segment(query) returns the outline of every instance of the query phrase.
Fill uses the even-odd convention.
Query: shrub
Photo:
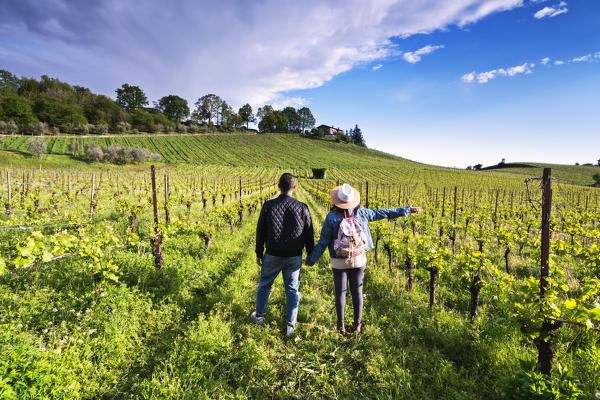
[[[188,132],[191,133],[198,133],[199,129],[199,126],[196,124],[190,124],[187,128]]]
[[[94,126],[90,124],[83,124],[75,127],[75,133],[85,135],[90,133],[90,129]]]
[[[90,133],[95,134],[106,134],[108,131],[108,126],[105,124],[99,123],[101,124],[94,125],[90,125],[90,130],[89,128]]]
[[[311,168],[313,173],[313,178],[316,179],[325,179],[326,177],[326,169],[324,168]]]
[[[116,124],[116,129],[117,131],[122,133],[131,130],[131,124],[125,121],[121,121]]]
[[[600,184],[600,173],[595,173],[592,178],[593,178],[596,184]]]
[[[188,132],[188,127],[186,125],[180,124],[178,126],[177,124],[176,131],[179,133],[184,133],[184,134]]]
[[[351,142],[351,139],[349,135],[345,134],[341,134],[337,139],[336,141],[338,142],[349,143]]]
[[[74,141],[68,144],[68,150],[71,152],[76,156],[80,154],[82,149],[80,142],[76,141]]]
[[[94,143],[89,143],[85,145],[84,150],[85,159],[91,162],[95,162],[102,161],[104,157],[104,154],[102,149],[98,144]]]
[[[66,123],[60,127],[60,131],[64,133],[71,134],[75,133],[75,125],[71,123]]]
[[[21,125],[21,130],[20,128],[21,133],[25,134],[36,135],[42,135],[48,130],[48,126],[46,123],[40,122],[32,122],[25,124]]]
[[[19,129],[19,128],[16,122],[12,121],[0,121],[0,133],[7,134],[14,134],[18,133]]]
[[[111,163],[116,164],[122,165],[130,162],[131,158],[130,152],[125,148],[116,145],[112,145],[104,149],[104,155],[103,160]]]
[[[46,153],[47,148],[45,139],[41,138],[39,139],[34,139],[30,140],[29,145],[29,149],[33,156],[37,158],[40,158],[42,154]]]

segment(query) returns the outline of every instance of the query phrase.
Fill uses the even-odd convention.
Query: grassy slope
[[[600,167],[594,166],[581,166],[554,164],[534,163],[519,163],[522,167],[497,168],[486,170],[492,173],[500,173],[508,175],[528,177],[533,176],[541,176],[542,174],[543,168],[552,168],[552,176],[558,180],[567,183],[572,183],[584,185],[589,185],[595,182],[592,177],[595,173],[600,173]],[[526,167],[525,165],[529,165],[531,167]],[[510,163],[505,165],[511,166]]]
[[[31,158],[28,148],[28,136],[5,137],[0,152],[0,166],[14,165],[56,167],[90,167],[87,163],[74,159],[68,151],[68,144],[79,139],[83,144],[94,142],[104,146],[114,145],[144,147],[161,155],[165,163],[184,165],[210,165],[269,168],[273,170],[290,169],[302,177],[311,167],[332,169],[331,178],[353,178],[349,169],[369,169],[376,172],[371,179],[389,182],[406,183],[441,181],[446,185],[463,185],[468,181],[507,182],[522,181],[523,177],[541,176],[543,167],[552,167],[554,178],[562,182],[586,185],[593,183],[592,175],[600,170],[596,167],[571,166],[554,164],[539,164],[529,163],[530,167],[492,169],[481,172],[468,171],[432,166],[408,160],[375,150],[330,141],[309,139],[293,134],[278,134],[256,135],[239,134],[235,135],[183,135],[144,137],[73,138],[65,137],[47,137],[48,154],[41,160]],[[94,167],[111,168],[105,164],[95,164]]]
[[[394,156],[373,150],[350,145],[321,140],[315,140],[289,134],[270,134],[266,135],[223,135],[152,137],[133,137],[89,138],[79,139],[83,144],[95,142],[103,146],[114,145],[144,147],[161,155],[165,162],[206,165],[213,164],[236,166],[264,166],[286,168],[295,167],[362,168],[412,166],[423,165]],[[48,153],[55,155],[69,155],[67,144],[77,139],[69,138],[47,138]],[[28,155],[27,137],[6,137],[4,145],[6,149]]]

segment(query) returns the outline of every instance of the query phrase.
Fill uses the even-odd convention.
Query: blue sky
[[[591,162],[600,158],[600,1],[462,0],[293,1],[289,0],[234,1],[137,1],[99,0],[93,3],[70,0],[0,0],[0,67],[19,75],[38,77],[44,74],[114,97],[114,89],[126,82],[140,85],[152,101],[168,94],[179,94],[192,103],[206,93],[217,93],[236,108],[249,101],[254,107],[267,103],[280,107],[290,105],[311,107],[319,122],[347,129],[359,124],[370,147],[419,161],[440,165],[464,167],[478,163],[493,164],[504,158],[508,161],[532,161],[562,163]]]

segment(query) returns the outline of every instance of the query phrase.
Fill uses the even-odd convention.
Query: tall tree
[[[255,122],[256,120],[255,116],[253,115],[253,111],[251,106],[247,103],[239,109],[238,114],[240,118],[241,116],[242,122],[246,124],[246,128],[248,128],[250,122]]]
[[[287,119],[287,129],[285,129],[289,132],[296,132],[300,130],[301,123],[300,121],[300,117],[294,107],[289,106],[284,108],[282,112],[284,113]]]
[[[169,95],[161,98],[156,104],[156,108],[164,114],[168,118],[173,121],[179,122],[190,115],[190,110],[188,105],[187,100],[175,95]]]
[[[267,104],[262,107],[259,107],[257,111],[257,117],[262,120],[264,118],[274,111],[272,106]]]
[[[16,92],[18,88],[20,80],[14,75],[10,71],[0,69],[0,90],[8,90]]]
[[[276,110],[271,113],[271,117],[273,122],[273,131],[276,132],[283,132],[287,131],[288,125],[288,120],[286,114],[282,111]]]
[[[362,132],[358,126],[357,123],[352,131],[351,129],[351,137],[352,143],[356,144],[356,145],[365,147],[366,145]]]
[[[137,86],[124,83],[121,88],[116,89],[117,97],[116,102],[128,111],[135,110],[149,103],[145,94],[141,88]]]
[[[301,132],[303,132],[310,129],[314,126],[316,121],[312,113],[308,107],[301,107],[297,112],[300,119],[300,126]]]
[[[210,125],[213,123],[213,118],[217,119],[222,105],[222,101],[220,97],[214,94],[207,94],[198,99],[199,100],[195,103],[196,109],[194,113],[195,118],[201,120]],[[217,123],[218,119],[214,122]]]

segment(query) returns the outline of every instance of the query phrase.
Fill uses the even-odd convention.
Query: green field
[[[551,286],[540,306],[540,187],[531,184],[531,201],[522,180],[542,174],[539,168],[470,171],[426,165],[356,146],[280,134],[276,135],[223,135],[89,139],[105,145],[145,146],[164,157],[157,165],[157,209],[164,265],[156,267],[150,164],[120,166],[85,162],[65,152],[70,138],[48,138],[50,153],[37,160],[29,155],[26,136],[5,138],[0,155],[0,399],[356,399],[595,399],[600,389],[600,245],[598,189],[553,182]],[[299,177],[295,196],[309,206],[317,235],[330,206],[329,191],[340,182],[352,182],[372,208],[404,206],[411,201],[425,209],[421,214],[369,224],[379,252],[369,251],[364,290],[364,332],[343,337],[337,333],[330,262],[326,254],[313,266],[303,266],[297,330],[293,338],[285,337],[285,297],[281,277],[275,281],[264,326],[251,320],[260,268],[255,264],[254,239],[260,203],[277,192],[274,184],[281,172],[290,170]],[[536,336],[544,316],[570,320],[555,333],[552,377],[545,378],[537,370]],[[573,166],[552,166],[554,178],[576,183],[587,179]],[[327,167],[327,179],[312,179],[311,167]],[[346,323],[350,323],[353,311],[348,297]],[[471,314],[474,292],[478,302],[478,313]],[[435,269],[437,281],[430,283]]]
[[[600,166],[580,166],[555,164],[533,163],[507,163],[504,168],[493,168],[482,172],[488,172],[501,173],[511,175],[527,177],[532,176],[540,176],[542,172],[543,168],[552,168],[554,178],[562,182],[584,185],[590,185],[594,183],[593,175],[600,172]]]

